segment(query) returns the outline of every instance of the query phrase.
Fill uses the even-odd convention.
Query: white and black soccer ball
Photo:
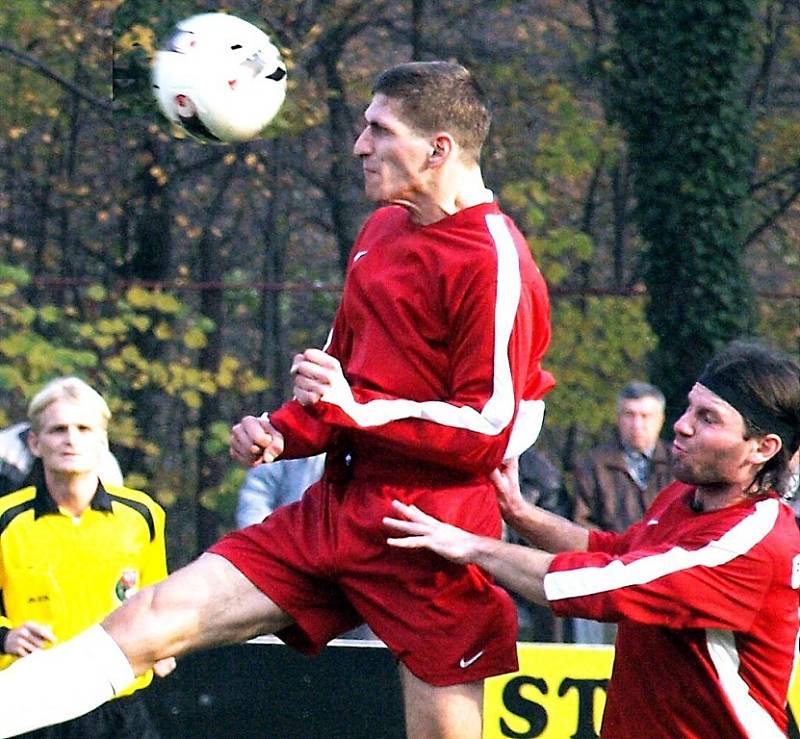
[[[162,49],[156,52],[152,68],[153,90],[160,109],[166,117],[194,138],[207,142],[223,143],[247,141],[257,138],[280,110],[286,95],[286,67],[277,48],[271,42],[268,35],[254,25],[238,17],[222,13],[206,13],[190,17],[178,23],[172,35]]]

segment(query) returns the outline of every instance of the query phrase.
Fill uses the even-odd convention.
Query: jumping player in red
[[[544,552],[481,538],[439,522],[416,508],[397,503],[395,510],[408,520],[389,518],[386,525],[408,536],[389,541],[404,550],[426,548],[460,564],[475,563],[536,603],[549,604],[556,614],[619,622],[615,658],[600,735],[605,739],[646,736],[658,739],[733,739],[786,737],[787,726],[786,700],[798,636],[798,588],[800,584],[800,538],[792,510],[778,497],[791,476],[789,461],[800,445],[800,365],[793,359],[750,344],[734,344],[711,361],[689,394],[689,407],[674,426],[674,471],[678,481],[666,486],[640,521],[621,534],[591,531],[523,502],[513,467],[494,476],[505,520]]]
[[[398,65],[379,76],[354,153],[362,160],[367,198],[384,205],[369,218],[352,250],[341,304],[327,347],[298,354],[294,362],[294,399],[270,415],[245,417],[232,431],[231,456],[247,464],[327,452],[325,474],[297,503],[279,509],[260,524],[229,534],[198,559],[155,588],[143,591],[98,626],[30,664],[27,673],[0,675],[0,694],[30,701],[34,724],[0,714],[0,731],[31,728],[88,710],[165,658],[270,632],[309,654],[319,651],[329,640],[365,620],[399,658],[409,737],[481,737],[482,678],[516,669],[516,610],[508,595],[475,566],[456,566],[428,552],[406,552],[387,546],[383,524],[395,498],[427,508],[444,519],[483,536],[500,537],[501,521],[490,474],[504,459],[517,454],[536,440],[543,417],[543,396],[555,383],[539,365],[550,338],[548,293],[523,237],[484,185],[478,160],[491,118],[470,72],[457,64],[430,62]],[[42,696],[42,679],[70,684],[70,705],[53,708]]]

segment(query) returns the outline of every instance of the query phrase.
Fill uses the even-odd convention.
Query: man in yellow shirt
[[[32,399],[27,413],[32,427],[27,441],[33,454],[43,460],[44,484],[28,486],[0,498],[0,591],[3,606],[0,617],[0,670],[17,660],[77,634],[97,622],[141,588],[163,579],[167,573],[164,536],[165,516],[163,509],[143,492],[99,482],[99,470],[107,445],[108,405],[98,393],[79,378],[69,377],[51,381]],[[71,737],[158,737],[158,733],[137,690],[151,683],[152,671],[138,678],[121,697],[79,718],[26,735],[51,739]],[[175,662],[159,665],[159,674],[167,674]]]

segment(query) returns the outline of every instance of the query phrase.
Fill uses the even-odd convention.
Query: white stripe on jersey
[[[541,400],[520,400],[519,408],[503,459],[507,460],[516,457],[533,445],[538,438],[543,425],[545,412],[545,401]]]
[[[734,713],[751,739],[785,739],[785,734],[781,731],[767,711],[751,696],[748,686],[739,673],[740,660],[733,633],[728,630],[706,629],[706,639],[708,651],[717,672],[721,688],[727,696]]]
[[[777,499],[771,498],[757,502],[754,511],[719,538],[696,550],[688,550],[677,546],[665,552],[646,556],[626,564],[617,559],[602,567],[588,567],[548,573],[544,579],[545,594],[549,600],[586,596],[646,583],[671,574],[698,566],[713,567],[723,565],[748,551],[761,541],[772,529],[777,519],[781,503]]]
[[[456,406],[443,401],[414,401],[403,399],[378,399],[362,403],[356,403],[348,385],[333,387],[323,396],[323,400],[339,407],[361,427],[379,426],[392,421],[413,418],[428,420],[441,425],[464,429],[492,436],[502,433],[514,416],[515,402],[508,348],[521,293],[521,281],[519,259],[513,238],[501,214],[488,214],[485,220],[497,251],[498,271],[496,296],[492,395],[480,411],[468,406]]]

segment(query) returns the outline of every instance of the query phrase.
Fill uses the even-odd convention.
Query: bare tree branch
[[[775,208],[748,234],[744,241],[744,245],[748,246],[762,234],[776,223],[800,197],[800,180],[790,193],[777,204]]]
[[[94,105],[102,115],[109,117],[112,113],[113,104],[111,100],[99,98],[90,92],[49,68],[46,64],[28,54],[0,41],[0,53],[4,53],[13,58],[17,63],[34,71],[54,81],[79,98]]]

